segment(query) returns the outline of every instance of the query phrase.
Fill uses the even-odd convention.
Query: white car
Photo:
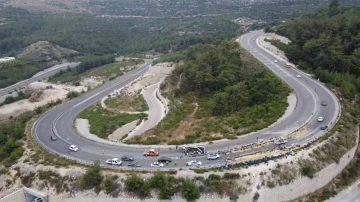
[[[324,121],[324,118],[323,117],[319,117],[318,120],[318,122],[320,122]]]
[[[113,165],[121,166],[122,165],[122,161],[117,158],[112,158],[114,159],[110,159],[106,160],[106,164]]]
[[[209,153],[207,157],[208,160],[215,160],[220,159],[220,155],[218,153],[214,153],[214,154]]]
[[[193,160],[190,161],[185,164],[188,166],[198,166],[202,165],[201,161]]]
[[[155,162],[153,163],[151,163],[151,167],[164,167],[164,164],[163,163]]]
[[[276,63],[279,61],[275,60],[273,61]]]
[[[295,77],[300,78],[301,78],[301,74],[300,76],[299,74]]]
[[[70,150],[75,152],[79,150],[79,148],[75,145],[70,145],[69,150],[70,148]]]

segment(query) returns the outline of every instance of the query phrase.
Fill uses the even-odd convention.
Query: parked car
[[[151,163],[151,167],[156,167],[154,168],[159,167],[164,167],[164,164],[163,163],[155,162],[153,163]]]
[[[322,106],[326,106],[327,104],[327,102],[326,101],[322,101],[321,104]]]
[[[161,162],[168,163],[172,162],[172,159],[168,157],[160,157],[158,160],[158,162]]]
[[[128,166],[131,167],[141,167],[141,165],[140,164],[136,162],[131,162],[133,163],[129,163]]]
[[[133,161],[134,159],[135,158],[129,155],[125,155],[121,157],[121,160],[124,161]]]
[[[75,145],[70,145],[69,150],[70,148],[70,150],[75,152],[79,150],[79,148]]]
[[[188,166],[198,166],[202,165],[201,161],[193,160],[190,161],[185,164]]]
[[[110,159],[106,160],[106,164],[113,165],[121,166],[122,165],[122,161],[121,161],[117,158],[112,158],[114,159]]]
[[[52,141],[56,141],[57,139],[58,138],[54,135],[51,135],[51,139]]]
[[[327,125],[323,125],[319,128],[322,130],[325,130],[329,127]]]
[[[324,121],[324,117],[320,116],[318,119],[318,122],[323,122]]]
[[[209,153],[207,157],[208,160],[215,160],[220,159],[220,155],[217,153]]]

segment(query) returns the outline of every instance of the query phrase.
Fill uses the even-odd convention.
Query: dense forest
[[[273,75],[266,69],[251,69],[243,65],[239,57],[240,52],[238,43],[234,42],[220,42],[216,44],[197,45],[189,48],[186,58],[186,62],[184,66],[174,71],[175,76],[180,77],[182,74],[180,89],[176,92],[179,96],[187,93],[196,91],[202,93],[212,94],[211,105],[211,115],[221,115],[234,112],[238,112],[247,107],[265,103],[270,103],[278,100],[288,93],[287,87],[278,79],[272,79]]]
[[[288,37],[292,42],[288,45],[281,44],[277,41],[272,41],[276,46],[285,51],[287,57],[302,69],[312,71],[324,82],[329,82],[340,87],[344,96],[348,98],[353,98],[360,88],[360,7],[347,8],[339,7],[335,0],[329,8],[319,10],[312,14],[307,14],[301,18],[293,19],[274,29],[279,34]]]
[[[149,131],[142,137],[137,137],[129,141],[129,143],[157,144],[168,140],[168,144],[180,144],[214,140],[225,138],[235,138],[250,131],[261,129],[276,121],[283,113],[287,105],[286,98],[290,91],[284,83],[244,50],[234,41],[219,40],[208,44],[200,44],[190,47],[185,53],[177,54],[173,57],[168,57],[177,60],[179,55],[184,59],[184,65],[177,67],[161,86],[162,93],[171,100],[170,111],[160,123],[153,129]],[[179,127],[182,127],[179,135]]]
[[[190,45],[203,42],[210,37],[233,37],[239,34],[239,29],[238,25],[225,18],[219,17],[207,17],[178,19],[138,18],[119,18],[103,17],[87,14],[55,14],[41,13],[39,14],[29,13],[25,10],[15,8],[7,7],[2,9],[1,17],[5,19],[3,23],[0,27],[0,55],[11,55],[30,44],[41,40],[50,42],[65,48],[69,48],[87,54],[106,54],[110,53],[125,54],[130,54],[153,50],[160,52],[166,52],[170,50],[181,50],[185,49]]]

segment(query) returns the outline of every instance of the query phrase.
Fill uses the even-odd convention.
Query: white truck
[[[106,160],[106,164],[113,165],[121,166],[122,165],[122,161],[117,158],[112,158],[114,159],[110,159]]]

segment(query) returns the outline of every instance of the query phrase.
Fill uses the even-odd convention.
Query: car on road
[[[159,154],[159,152],[154,149],[149,149],[149,150],[144,152],[143,155],[144,156],[158,156]]]
[[[220,155],[217,153],[209,153],[207,157],[208,160],[215,160],[220,159]]]
[[[121,157],[121,160],[124,161],[133,161],[134,159],[135,158],[129,155],[125,155]]]
[[[164,164],[163,163],[155,162],[153,163],[151,163],[151,167],[155,167],[153,168],[160,167],[164,167]]]
[[[276,63],[279,61],[275,60],[273,61]]]
[[[161,162],[168,163],[172,162],[172,159],[168,157],[160,157],[158,160],[158,162]]]
[[[301,75],[297,74],[296,78],[297,76],[297,78],[301,78]]]
[[[114,159],[110,159],[106,160],[106,164],[113,165],[121,166],[122,165],[122,161],[117,158],[112,158]]]
[[[200,161],[194,160],[192,160],[186,163],[187,166],[198,166],[202,165],[202,162]]]
[[[322,101],[321,104],[322,106],[326,106],[327,104],[327,102],[326,101]]]
[[[324,117],[320,116],[318,119],[318,122],[323,122],[324,121]]]
[[[327,125],[323,125],[319,128],[322,130],[325,130],[329,127]]]
[[[75,152],[79,150],[79,148],[75,145],[70,145],[69,148],[70,150]]]
[[[54,135],[51,135],[50,139],[53,141],[56,141],[57,139],[58,138]]]
[[[129,163],[128,166],[131,167],[141,167],[141,165],[140,164],[136,162],[131,162],[133,163]]]

